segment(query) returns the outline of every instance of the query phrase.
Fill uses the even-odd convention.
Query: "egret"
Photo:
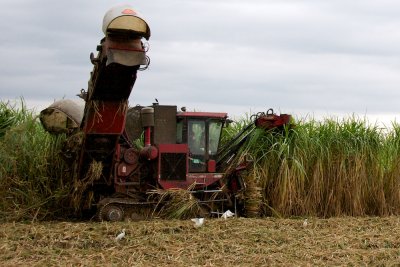
[[[236,214],[234,213],[229,210],[228,210],[222,214],[222,218],[226,219],[230,217],[232,217]]]
[[[114,239],[117,241],[119,241],[125,237],[125,229],[123,229],[121,233],[117,235],[118,236]]]
[[[195,223],[194,226],[196,228],[201,227],[204,223],[204,218],[194,218],[190,220],[193,221]]]

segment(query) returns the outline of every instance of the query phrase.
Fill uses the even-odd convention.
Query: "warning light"
[[[136,15],[136,12],[134,10],[130,9],[125,9],[120,13],[127,15]]]

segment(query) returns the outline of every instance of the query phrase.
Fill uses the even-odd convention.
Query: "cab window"
[[[183,121],[181,120],[177,122],[177,135],[176,140],[178,144],[184,143],[183,142]]]
[[[219,142],[223,123],[219,121],[211,121],[209,125],[209,141],[208,139],[209,147],[209,155],[214,155],[217,153],[218,147]]]
[[[189,120],[188,125],[188,143],[191,153],[196,154],[204,154],[205,150],[205,123],[204,121],[196,120]]]

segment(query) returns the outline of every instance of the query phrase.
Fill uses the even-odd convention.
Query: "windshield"
[[[221,133],[222,126],[222,122],[218,121],[211,121],[209,125],[209,153],[210,155],[214,155],[217,153],[218,147],[219,142]]]
[[[196,120],[190,120],[188,126],[188,143],[190,151],[194,154],[204,154],[205,150],[205,123],[204,121]]]

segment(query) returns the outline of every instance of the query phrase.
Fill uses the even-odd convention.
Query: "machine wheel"
[[[112,221],[110,222],[122,221],[124,218],[124,212],[122,208],[118,206],[111,204],[110,204],[101,208],[99,212],[99,219],[102,221]]]

